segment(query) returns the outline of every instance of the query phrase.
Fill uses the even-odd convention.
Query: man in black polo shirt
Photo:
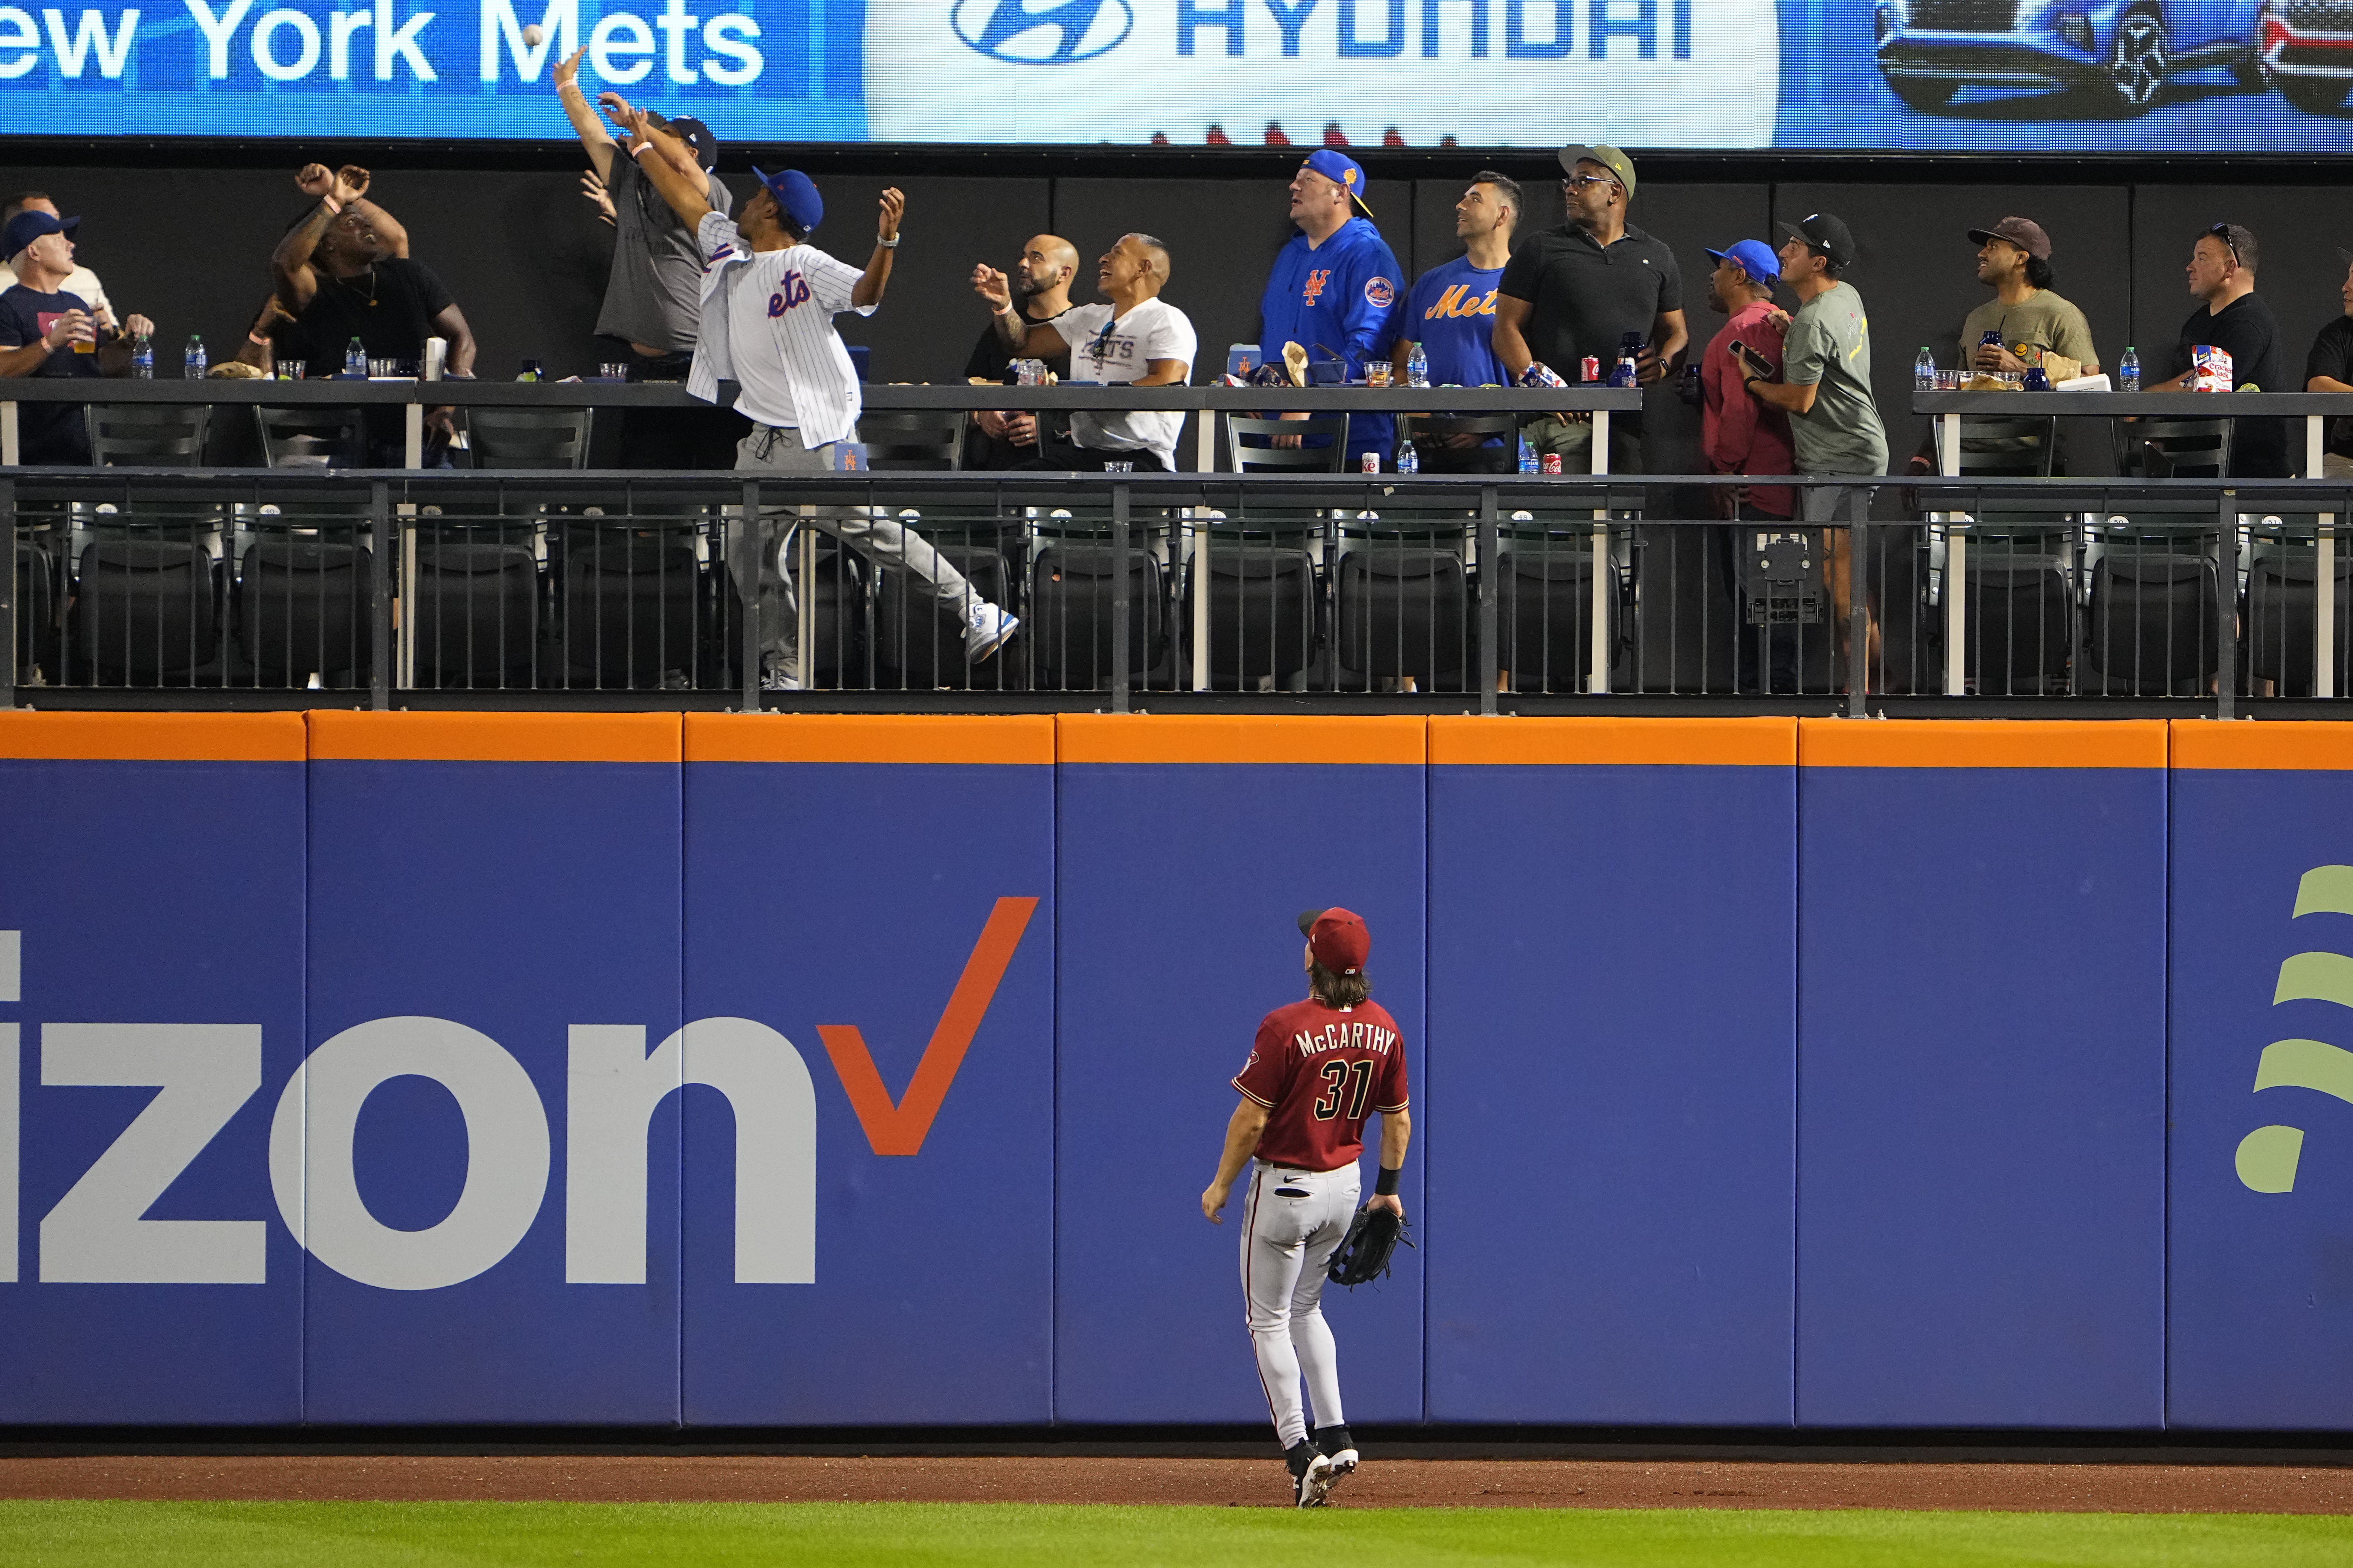
[[[2339,289],[2344,312],[2328,322],[2317,334],[2306,360],[2305,390],[2310,392],[2353,393],[2353,252],[2339,248],[2337,254],[2348,265],[2348,274]],[[2353,419],[2330,419],[2323,460],[2322,478],[2353,479]]]
[[[1606,381],[1630,332],[1642,341],[1636,374],[1646,386],[1677,371],[1687,345],[1680,270],[1670,247],[1625,221],[1637,177],[1630,159],[1614,146],[1568,146],[1560,151],[1567,222],[1519,242],[1500,280],[1492,346],[1514,380],[1533,363],[1542,363],[1572,384],[1578,380],[1582,358],[1597,358]],[[1560,451],[1567,468],[1589,468],[1590,424],[1547,416],[1527,426],[1523,432],[1539,452]],[[1640,416],[1613,416],[1610,466],[1613,471],[1641,470]]]
[[[1055,321],[1073,308],[1069,293],[1080,262],[1075,247],[1059,236],[1042,233],[1028,239],[1018,265],[1007,273],[1013,301],[1029,325],[1042,325]],[[973,469],[1010,470],[1040,456],[1042,433],[1067,441],[1067,416],[1057,431],[1041,432],[1037,413],[976,410],[972,413],[965,437],[965,468]],[[965,369],[967,383],[1003,383],[1017,354],[992,322],[983,330]],[[1044,360],[1049,368],[1066,379],[1070,370],[1068,352]]]
[[[332,374],[341,368],[349,342],[356,337],[367,357],[421,363],[427,337],[439,335],[448,341],[446,373],[460,378],[472,375],[476,346],[465,318],[438,279],[421,263],[391,254],[364,196],[366,173],[349,168],[337,172],[317,206],[288,230],[270,258],[277,299],[297,320],[289,331],[301,344],[314,374]],[[369,411],[367,465],[398,468],[403,462],[396,409]],[[429,409],[427,422],[445,442],[450,427],[448,409]]]
[[[2186,271],[2189,292],[2202,302],[2183,324],[2173,355],[2171,379],[2146,390],[2177,391],[2192,389],[2194,348],[2216,346],[2232,354],[2233,390],[2291,391],[2281,355],[2279,327],[2269,305],[2254,293],[2258,252],[2255,237],[2242,225],[2218,224],[2200,235]],[[2286,435],[2283,419],[2267,416],[2234,418],[2231,470],[2233,478],[2288,478]],[[2219,416],[2229,412],[2225,405],[2214,410]]]

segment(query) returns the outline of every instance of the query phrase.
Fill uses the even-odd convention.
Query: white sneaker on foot
[[[997,653],[1016,632],[1021,624],[1018,617],[1008,614],[993,604],[979,601],[969,609],[965,637],[965,654],[970,662],[978,663]]]

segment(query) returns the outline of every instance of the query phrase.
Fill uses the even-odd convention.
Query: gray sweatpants
[[[797,652],[797,605],[790,576],[792,531],[806,525],[833,535],[883,565],[897,567],[928,586],[943,608],[963,623],[975,598],[966,579],[939,555],[923,537],[878,509],[764,507],[756,538],[740,531],[731,550],[730,568],[738,582],[748,581],[754,569],[750,555],[755,552],[765,657],[789,678],[801,679]],[[810,473],[832,471],[832,445],[806,447],[797,430],[756,425],[739,443],[735,468]]]

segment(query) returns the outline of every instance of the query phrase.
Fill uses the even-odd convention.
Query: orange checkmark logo
[[[871,1148],[878,1156],[918,1154],[1039,901],[1036,898],[999,898],[992,910],[902,1099],[895,1102],[882,1082],[859,1027],[852,1025],[818,1025],[818,1033]]]

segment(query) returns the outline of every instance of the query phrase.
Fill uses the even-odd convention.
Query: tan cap
[[[1618,148],[1607,144],[1587,145],[1572,145],[1562,147],[1557,156],[1564,171],[1574,174],[1578,162],[1590,162],[1607,169],[1619,180],[1630,198],[1636,187],[1635,169],[1631,159]]]

